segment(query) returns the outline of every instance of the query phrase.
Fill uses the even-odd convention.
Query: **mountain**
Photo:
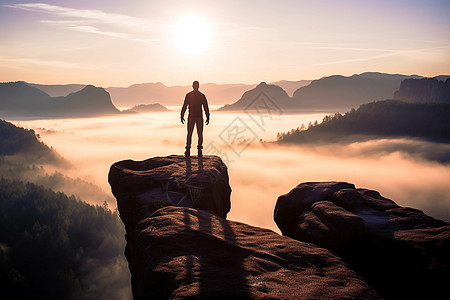
[[[19,157],[22,164],[29,162],[36,163],[46,163],[55,164],[64,163],[62,158],[52,149],[51,149],[37,138],[34,131],[18,127],[11,123],[1,120],[0,121],[0,158],[5,156],[10,157],[12,156]]]
[[[400,138],[404,137],[421,139],[433,142],[444,143],[450,143],[450,103],[408,103],[396,100],[385,100],[362,105],[356,110],[353,109],[344,115],[336,114],[333,116],[326,116],[321,124],[315,126],[311,126],[306,130],[293,130],[290,132],[279,135],[278,143],[322,143],[345,142],[355,142],[373,139],[388,138]],[[436,151],[435,155],[443,161],[450,161],[450,153],[439,153]]]
[[[404,75],[367,72],[368,73],[356,74],[348,77],[337,75],[326,77],[312,81],[310,85],[301,88],[294,92],[292,99],[295,107],[303,109],[340,110],[347,110],[353,107],[358,107],[363,104],[379,100],[391,99],[395,91],[399,89],[401,83],[404,79],[413,78],[422,78],[416,75],[408,76]]]
[[[116,107],[112,104],[110,96],[103,88],[96,87],[89,85],[77,92],[72,93],[66,96],[52,97],[40,90],[24,82],[12,82],[8,83],[0,83],[0,116],[4,118],[20,117],[33,118],[56,117],[86,117],[106,115],[119,113]]]
[[[161,103],[166,106],[175,105],[181,105],[184,99],[185,94],[191,90],[191,85],[181,86],[167,86],[159,82],[155,83],[149,83],[135,84],[128,87],[109,87],[105,89],[110,93],[113,103],[119,107],[128,107],[135,106],[139,104],[149,104],[157,102]],[[234,102],[237,99],[245,92],[255,87],[257,84],[224,84],[206,83],[201,85],[200,89],[206,95],[210,105],[222,105]],[[35,87],[53,97],[66,96],[71,93],[76,92],[84,88],[87,85],[76,84],[56,85],[29,84],[30,86]],[[281,87],[291,96],[299,88],[308,85],[312,80],[305,80],[293,81],[281,80],[269,84],[277,85]]]
[[[132,112],[140,113],[159,112],[168,112],[169,110],[165,107],[162,105],[158,103],[154,103],[152,104],[142,104],[135,106],[130,109],[126,110],[124,110],[121,112],[128,113],[134,113]]]
[[[67,96],[68,94],[76,92],[82,90],[86,85],[81,84],[77,84],[55,85],[49,85],[37,84],[27,83],[32,87],[34,87],[39,89],[52,97],[54,97]]]
[[[281,87],[282,89],[286,91],[287,94],[291,97],[296,90],[302,87],[309,85],[312,81],[313,80],[304,80],[294,81],[280,80],[282,81],[278,81],[269,83],[270,84],[276,85]]]
[[[218,111],[254,111],[263,110],[267,111],[266,107],[277,110],[280,112],[285,109],[289,109],[292,108],[292,102],[290,98],[287,94],[281,87],[262,82],[257,86],[250,90],[245,92],[239,100],[232,104],[221,107]]]
[[[151,83],[135,84],[125,88],[119,87],[110,87],[106,89],[111,95],[113,103],[119,107],[129,107],[141,104],[149,104],[157,102],[165,106],[177,105],[181,106],[184,100],[185,94],[189,92],[193,88],[189,85],[185,86],[173,86],[169,87],[159,82],[157,83]],[[222,84],[206,83],[200,85],[200,90],[206,95],[210,105],[217,105],[229,103],[241,96],[246,91],[257,85],[233,84]]]
[[[433,77],[440,81],[445,81],[450,78],[450,75],[440,75],[435,77]]]
[[[394,99],[402,100],[409,102],[437,102],[450,103],[450,78],[445,78],[449,76],[439,76],[434,78],[412,79],[407,79],[402,82],[399,90],[395,92]],[[444,80],[438,80],[437,78],[446,79]]]
[[[50,175],[45,172],[44,166],[66,170],[71,166],[52,149],[39,140],[39,136],[32,130],[18,127],[11,123],[0,120],[0,283],[3,299],[129,299],[129,274],[123,253],[124,243],[124,234],[123,225],[119,222],[117,213],[112,213],[108,208],[108,202],[112,205],[110,193],[105,193],[100,187],[80,179],[72,179],[58,172]],[[79,200],[100,204],[95,206]]]
[[[141,104],[161,103],[164,105],[182,105],[182,101],[184,100],[184,96],[189,90],[189,86],[182,86],[168,87],[159,82],[157,83],[149,83],[135,84],[125,88],[123,87],[109,87],[105,89],[111,94],[113,104],[119,107],[130,107]]]
[[[34,184],[0,178],[0,283],[3,299],[125,299],[129,291],[129,276],[123,250],[125,245],[123,225],[119,221],[117,213],[113,213],[105,207],[91,205],[59,192],[55,192]]]
[[[30,182],[53,190],[63,192],[69,195],[74,195],[90,203],[94,203],[98,204],[107,203],[112,204],[112,198],[110,194],[104,191],[98,186],[79,178],[74,179],[64,175],[59,171],[66,171],[73,166],[56,152],[54,149],[49,147],[40,140],[38,135],[34,130],[18,127],[11,123],[0,120],[0,177],[7,179],[17,180]],[[59,169],[52,174],[47,174],[43,166],[51,165],[51,169]]]

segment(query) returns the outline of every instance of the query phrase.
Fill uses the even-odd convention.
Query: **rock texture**
[[[299,242],[279,235],[269,230],[227,220],[205,211],[181,207],[163,207],[139,223],[135,231],[127,233],[128,241],[126,254],[132,275],[132,286],[134,299],[184,299],[188,298],[203,299],[361,299],[378,299],[377,293],[353,271],[348,268],[341,260],[329,251],[311,244]]]
[[[309,243],[299,242],[271,231],[224,219],[230,207],[230,190],[226,167],[218,156],[204,156],[202,168],[196,157],[190,159],[190,164],[181,156],[154,157],[141,162],[125,161],[112,164],[108,180],[117,199],[120,215],[126,226],[127,247],[125,251],[132,277],[132,288],[134,299],[280,299],[379,299],[378,293],[340,259],[330,251]]]
[[[446,79],[444,82],[435,78],[425,78],[423,79],[407,79],[403,81],[400,85],[400,89],[394,93],[394,99],[410,102],[422,102],[431,103],[435,102],[446,103],[450,103],[450,79]]]
[[[450,277],[450,225],[442,221],[434,219],[415,209],[400,207],[392,201],[381,196],[378,192],[365,189],[356,189],[352,184],[341,182],[324,182],[320,183],[302,183],[288,193],[279,197],[275,208],[274,219],[284,235],[303,241],[310,242],[333,251],[340,256],[359,274],[385,297],[401,299],[438,298],[448,293],[447,287]]]
[[[175,205],[175,206],[190,207],[207,210],[225,219],[231,207],[230,198],[231,190],[226,166],[219,157],[215,156],[192,157],[188,159],[180,155],[173,155],[165,157],[156,157],[141,161],[126,160],[115,163],[111,166],[108,179],[113,193],[117,200],[120,215],[128,230],[133,228],[138,222],[161,207]]]

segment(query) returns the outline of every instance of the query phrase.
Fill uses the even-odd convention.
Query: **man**
[[[198,139],[198,156],[201,157],[202,156],[203,132],[203,121],[202,106],[206,116],[206,120],[205,124],[208,125],[210,116],[207,100],[205,95],[199,91],[199,81],[194,81],[192,85],[193,91],[186,94],[183,106],[181,112],[181,123],[184,124],[184,115],[188,106],[189,108],[189,113],[187,123],[187,134],[185,156],[188,157],[190,156],[190,150],[193,130],[195,125],[197,129]]]

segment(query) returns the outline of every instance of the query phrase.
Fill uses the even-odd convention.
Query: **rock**
[[[316,202],[324,200],[329,196],[340,189],[349,188],[354,188],[354,185],[340,182],[334,183],[303,183],[292,190],[287,194],[280,196],[277,201],[274,213],[274,219],[283,234],[288,236],[292,236],[294,231],[294,227],[293,225],[301,214],[303,212],[310,209],[311,205]],[[302,201],[297,200],[302,198]]]
[[[192,157],[188,159],[178,154],[165,157],[156,157],[141,161],[126,160],[115,163],[111,166],[108,179],[113,193],[116,198],[121,218],[128,230],[133,228],[138,222],[161,207],[170,205],[186,207],[192,207],[213,212],[219,216],[225,218],[231,207],[230,198],[231,190],[226,166],[219,157],[215,156]]]
[[[422,79],[406,79],[400,83],[400,89],[394,93],[394,99],[410,102],[439,102],[450,103],[450,79],[447,78],[444,82],[435,78],[424,78]]]
[[[329,251],[311,244],[296,241],[287,237],[281,236],[269,230],[227,220],[206,211],[183,207],[168,206],[159,209],[150,216],[142,220],[132,232],[127,231],[127,242],[126,254],[132,276],[132,287],[134,299],[184,299],[189,298],[204,299],[379,299],[378,294],[339,258]]]
[[[138,162],[129,160],[118,162],[111,166],[109,178],[113,193],[117,198],[120,215],[126,226],[126,247],[125,252],[131,274],[133,296],[135,300],[148,299],[310,299],[334,298],[349,299],[380,299],[378,293],[340,259],[330,251],[311,244],[297,241],[268,230],[224,219],[230,208],[230,197],[231,189],[228,182],[227,168],[218,156],[206,156],[201,160],[195,157],[188,160],[182,156],[173,155],[166,157],[157,157]]]
[[[365,189],[357,189],[351,184],[339,182],[324,182],[320,183],[302,183],[287,194],[279,197],[276,205],[274,217],[283,234],[298,240],[310,242],[333,251],[342,257],[353,269],[386,298],[438,298],[447,293],[446,286],[450,278],[450,224],[434,219],[415,209],[398,206],[395,202],[381,196],[378,192]]]

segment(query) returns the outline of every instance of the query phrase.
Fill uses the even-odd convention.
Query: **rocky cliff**
[[[394,93],[394,99],[400,100],[408,102],[420,102],[429,103],[431,102],[450,103],[450,79],[446,79],[444,82],[435,78],[425,78],[423,79],[405,79],[400,85],[400,89]]]
[[[189,159],[173,155],[166,157],[157,157],[142,161],[124,161],[113,164],[110,169],[109,180],[113,193],[117,198],[120,215],[126,226],[126,255],[132,277],[132,290],[135,299],[293,299],[379,299],[378,293],[338,257],[330,251],[310,243],[297,241],[268,230],[224,219],[230,208],[230,191],[227,168],[218,156],[193,157]]]
[[[356,189],[353,184],[342,182],[324,182],[320,183],[302,183],[288,193],[278,198],[274,214],[274,219],[284,235],[288,236],[300,241],[309,242],[330,250],[342,257],[345,262],[386,298],[397,299],[437,299],[448,293],[447,287],[450,277],[450,224],[432,218],[418,210],[399,206],[392,201],[383,197],[376,191],[364,189]]]

